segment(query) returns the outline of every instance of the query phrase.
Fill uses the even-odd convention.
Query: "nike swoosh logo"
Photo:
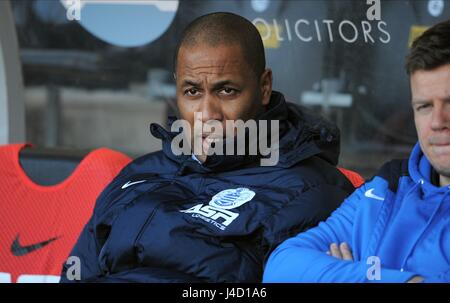
[[[377,200],[384,201],[384,198],[376,195],[373,193],[374,189],[375,188],[372,188],[370,189],[365,192],[365,196],[369,198],[375,199]]]
[[[23,256],[28,254],[34,251],[42,248],[46,246],[57,239],[59,237],[55,237],[45,241],[38,243],[26,246],[22,246],[20,243],[19,239],[19,235],[17,235],[11,246],[11,253],[15,256]]]
[[[131,182],[129,181],[122,186],[121,188],[124,189],[135,184],[137,184],[142,183],[148,181],[146,180],[143,180],[139,181]]]

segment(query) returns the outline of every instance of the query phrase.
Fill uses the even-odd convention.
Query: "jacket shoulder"
[[[291,169],[293,175],[298,176],[298,181],[304,184],[312,184],[313,186],[322,185],[329,185],[336,186],[350,194],[355,190],[355,188],[348,178],[343,174],[341,172],[338,168],[322,158],[322,157],[316,155],[298,163],[298,164]],[[303,192],[306,189],[302,189]]]
[[[404,176],[409,176],[408,167],[408,159],[394,159],[384,164],[379,170],[376,174],[376,176],[380,177],[387,181],[389,189],[393,192],[397,192],[398,183],[399,179]]]
[[[172,168],[168,162],[169,160],[164,156],[162,152],[158,151],[153,153],[147,154],[134,160],[124,167],[116,177],[107,185],[98,198],[94,210],[95,213],[100,214],[112,207],[111,202],[117,200],[116,197],[123,194],[121,193],[127,188],[126,183],[138,182],[145,179],[155,179],[161,174],[167,173],[171,172]],[[131,195],[133,191],[129,191],[127,195]]]

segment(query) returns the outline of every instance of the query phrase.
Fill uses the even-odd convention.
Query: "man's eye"
[[[198,90],[194,88],[190,88],[190,89],[185,90],[184,94],[188,96],[196,96],[199,92]]]
[[[430,107],[430,105],[428,104],[423,104],[425,105],[421,105],[415,108],[417,109],[415,110],[419,111],[424,110]]]
[[[238,91],[232,88],[223,88],[220,92],[221,94],[226,95],[233,95]]]

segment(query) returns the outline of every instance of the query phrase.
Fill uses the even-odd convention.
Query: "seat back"
[[[96,149],[88,153],[50,150],[28,149],[26,144],[13,144],[0,147],[0,206],[1,210],[0,215],[0,282],[57,282],[63,264],[67,259],[83,228],[91,216],[97,197],[106,186],[131,159],[121,153],[105,148]]]
[[[338,168],[342,174],[344,174],[347,178],[353,185],[356,188],[360,187],[361,185],[365,183],[365,180],[357,173],[353,171],[339,167]]]

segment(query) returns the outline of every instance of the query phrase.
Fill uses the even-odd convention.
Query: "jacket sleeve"
[[[93,215],[85,226],[80,235],[76,244],[72,250],[67,260],[63,265],[60,283],[66,283],[82,281],[100,275],[100,269],[97,260],[99,251],[95,239],[93,231],[93,223],[94,217]],[[79,279],[71,279],[70,277],[76,275],[77,269],[80,275]],[[74,262],[72,259],[73,257],[77,258]],[[78,268],[72,267],[80,265]]]
[[[95,227],[96,225],[97,215],[102,213],[109,205],[118,188],[120,189],[120,184],[122,184],[124,176],[128,176],[129,166],[128,164],[102,192],[97,199],[93,214],[83,229],[75,245],[69,255],[67,261],[63,264],[60,282],[65,283],[84,281],[95,278],[101,274],[101,270],[98,264],[98,258],[101,247],[97,240]],[[78,258],[79,262],[79,269],[80,279],[75,280],[67,278],[71,275],[71,270],[75,270],[72,257]]]
[[[322,221],[329,217],[332,212],[336,209],[349,194],[349,192],[344,190],[340,187],[328,184],[322,184],[310,187],[303,191],[298,193],[296,197],[289,201],[274,214],[264,221],[264,242],[265,250],[268,254],[281,243],[287,239],[316,226]]]
[[[447,269],[447,270],[435,276],[429,277],[424,277],[424,282],[427,283],[450,283],[450,269]]]
[[[176,272],[162,268],[152,267],[138,267],[113,273],[90,279],[84,282],[97,283],[195,283],[206,282],[208,281],[201,280],[191,275],[185,274],[180,272]]]
[[[362,261],[352,261],[340,260],[326,254],[331,243],[340,243],[344,242],[351,243],[353,224],[359,203],[364,195],[366,185],[363,185],[350,196],[344,202],[325,222],[321,222],[318,226],[283,242],[271,255],[266,265],[263,278],[263,282],[372,282],[367,279],[367,273],[372,264],[368,265]],[[377,282],[405,282],[417,274],[409,272],[402,272],[395,270],[381,268],[381,274],[382,280]]]

